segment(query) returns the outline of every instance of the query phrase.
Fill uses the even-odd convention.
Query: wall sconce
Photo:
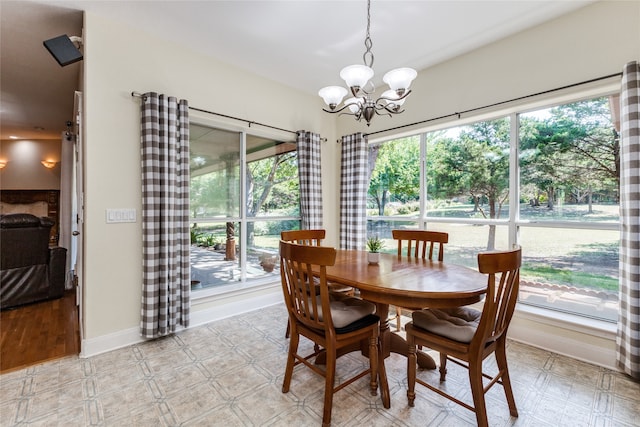
[[[6,167],[7,163],[8,162],[4,160],[0,160],[0,169],[4,169]]]
[[[43,165],[43,166],[49,169],[51,169],[55,167],[57,163],[56,161],[50,160],[44,160],[41,162]]]

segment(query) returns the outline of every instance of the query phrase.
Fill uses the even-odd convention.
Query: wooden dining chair
[[[444,244],[448,243],[448,233],[422,230],[404,230],[396,229],[391,231],[393,239],[397,241],[397,252],[398,256],[405,255],[410,257],[433,260],[434,253],[437,253],[437,260],[442,262],[444,258]],[[401,307],[395,306],[395,316],[389,318],[389,321],[395,320],[397,330],[401,331],[401,317],[404,310],[409,311]]]
[[[318,246],[322,245],[322,241],[325,237],[326,233],[324,229],[307,229],[303,230],[289,230],[281,232],[281,240],[292,242],[303,245]],[[354,288],[340,283],[329,282],[329,288],[330,292],[339,295],[354,296],[355,292]],[[290,334],[290,327],[288,324],[285,336],[287,339]]]
[[[281,232],[281,239],[285,241],[292,242],[304,245],[320,246],[325,237],[326,233],[325,229],[312,229],[310,230],[289,230]],[[354,288],[349,286],[338,283],[330,282],[329,285],[330,292],[344,294],[352,297],[355,293]]]
[[[370,395],[377,395],[378,373],[384,371],[384,364],[378,340],[379,336],[379,317],[374,314],[370,304],[356,298],[348,298],[348,304],[341,300],[331,300],[326,279],[326,267],[335,264],[336,250],[329,247],[301,245],[280,240],[280,266],[282,287],[291,327],[291,335],[282,392],[287,393],[290,387],[294,367],[302,363],[314,372],[325,377],[325,387],[322,426],[329,426],[331,421],[333,394],[370,373]],[[344,347],[361,342],[368,342],[369,363],[367,368],[335,386],[335,376],[337,352]],[[313,353],[304,356],[297,352],[301,335],[316,343]],[[326,352],[326,369],[321,369],[309,360],[319,355],[321,350]],[[315,289],[319,286],[320,290],[319,295]],[[314,276],[318,278],[317,284],[313,279]]]
[[[425,309],[413,312],[413,321],[405,325],[409,353],[407,374],[408,380],[408,395],[409,406],[414,406],[415,395],[415,384],[418,383],[468,409],[475,412],[478,426],[483,427],[488,426],[485,399],[485,393],[498,382],[503,386],[510,413],[514,417],[518,416],[509,376],[506,353],[506,335],[515,307],[519,285],[519,273],[521,262],[521,248],[504,252],[487,252],[478,254],[478,267],[480,272],[488,275],[487,291],[482,312],[466,307],[445,310]],[[440,353],[440,383],[445,381],[447,360],[468,368],[473,401],[473,406],[459,400],[433,385],[416,377],[416,348],[418,344],[428,347]],[[492,377],[482,372],[482,361],[494,352],[497,363],[498,373]],[[484,386],[483,377],[489,379],[488,385]]]

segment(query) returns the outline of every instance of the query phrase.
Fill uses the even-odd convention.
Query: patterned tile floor
[[[323,379],[302,366],[295,369],[290,393],[282,394],[281,389],[288,342],[284,337],[286,312],[281,304],[184,331],[173,336],[128,347],[85,359],[71,357],[0,375],[0,426],[73,426],[316,426],[321,424]],[[519,417],[511,418],[500,386],[494,387],[487,395],[490,426],[637,426],[640,418],[640,384],[619,373],[510,341],[508,353]],[[385,360],[391,391],[391,408],[385,411],[379,398],[369,396],[366,377],[339,392],[334,399],[333,426],[475,426],[473,413],[423,388],[417,388],[416,406],[409,409],[406,399],[406,359],[396,354]],[[451,364],[445,388],[465,400],[470,399],[465,371]],[[344,377],[366,362],[359,354],[353,353],[338,360],[338,377]],[[422,370],[418,375],[437,380],[437,373]],[[487,369],[495,366],[492,358],[488,358]]]

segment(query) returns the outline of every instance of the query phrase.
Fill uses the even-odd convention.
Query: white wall
[[[141,255],[141,223],[106,225],[105,208],[132,207],[140,211],[139,100],[130,98],[131,91],[155,91],[187,99],[192,106],[294,130],[304,129],[317,132],[329,140],[322,146],[323,166],[324,225],[328,232],[327,244],[337,245],[339,224],[339,147],[335,138],[356,131],[374,131],[480,106],[621,71],[625,62],[640,59],[640,2],[608,1],[590,5],[574,13],[419,73],[404,114],[393,118],[376,117],[370,130],[352,119],[323,113],[321,99],[314,94],[303,94],[121,25],[88,13],[85,19],[86,191],[85,246],[85,334],[84,351],[87,355],[136,341],[140,309]],[[216,302],[200,302],[192,307],[194,323],[233,314],[229,307],[251,308],[276,301],[280,292],[276,285],[258,290],[246,290]],[[607,344],[585,336],[591,347],[606,348]],[[524,330],[535,326],[535,320],[526,318]],[[570,331],[574,340],[582,340],[581,334]],[[555,327],[546,325],[543,329],[553,335]]]
[[[405,112],[392,118],[379,116],[373,120],[369,130],[364,123],[358,124],[346,115],[338,119],[338,136],[358,131],[373,132],[488,105],[576,83],[611,74],[621,72],[624,64],[633,60],[640,60],[640,1],[605,1],[592,4],[569,14],[420,72],[411,87],[413,92],[404,104]]]
[[[8,162],[4,169],[0,169],[0,188],[4,190],[23,190],[27,189],[38,190],[60,190],[60,180],[61,140],[1,140],[0,145],[0,160]],[[52,169],[45,168],[42,164],[42,160],[52,160],[59,163]]]
[[[186,99],[191,106],[264,123],[293,131],[303,129],[313,131],[334,139],[334,118],[323,113],[315,96],[295,91],[172,44],[92,14],[86,14],[85,19],[85,167],[85,267],[84,322],[86,343],[100,349],[105,349],[98,341],[103,337],[112,341],[113,335],[123,332],[129,336],[138,328],[140,317],[141,279],[141,223],[105,224],[106,208],[136,208],[140,214],[141,204],[139,107],[141,100],[130,95],[132,91],[143,92],[154,91]],[[325,209],[329,212],[336,210],[333,190],[327,190]],[[332,169],[324,170],[326,190],[333,187]],[[216,303],[204,304],[200,302],[192,308],[194,312],[211,309]],[[335,144],[324,143],[323,151],[330,156]],[[275,293],[272,289],[252,292],[254,296]],[[244,293],[225,302],[239,301],[250,296]],[[215,117],[192,113],[193,116],[216,121]],[[245,123],[231,122],[237,127]],[[261,130],[257,125],[251,130]]]

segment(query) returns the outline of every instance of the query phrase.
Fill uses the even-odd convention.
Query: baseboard
[[[195,311],[192,304],[192,311],[190,321],[190,327],[196,327],[204,324],[240,314],[252,311],[275,304],[282,303],[282,294],[280,288],[278,287],[271,292],[262,295],[226,302],[211,308]],[[139,343],[147,340],[140,336],[140,331],[139,327],[135,327],[90,339],[82,340],[81,347],[80,357],[85,358]]]
[[[90,339],[84,339],[81,343],[81,349],[79,357],[86,358],[135,344],[145,341],[140,335],[140,328],[138,327],[128,329]]]
[[[581,318],[574,322],[568,319],[558,318],[557,312],[552,314],[547,311],[533,312],[525,307],[519,306],[511,323],[508,335],[510,339],[549,351],[610,369],[616,370],[615,332],[595,326],[585,326],[585,319]],[[218,295],[215,299],[217,303],[215,307],[199,310],[192,310],[190,327],[194,327],[272,305],[282,303],[282,295],[279,288],[275,287],[270,292],[257,296],[244,296],[241,300],[231,293]],[[146,341],[140,335],[139,327],[135,327],[110,334],[82,341],[80,357],[88,357]],[[251,290],[244,290],[248,295]]]

